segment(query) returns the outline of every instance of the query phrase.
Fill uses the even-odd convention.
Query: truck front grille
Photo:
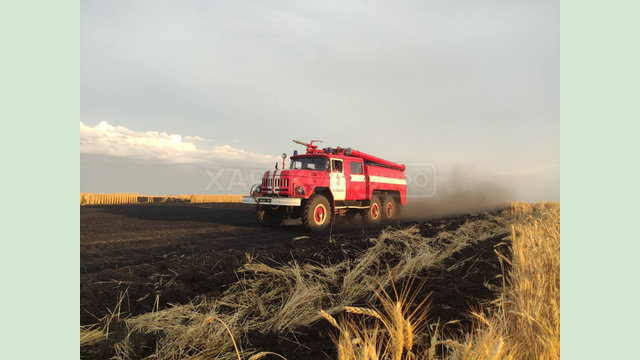
[[[278,176],[276,176],[275,179],[272,177],[267,178],[263,178],[262,183],[262,187],[268,190],[268,191],[272,191],[273,186],[275,181],[275,191],[287,191],[289,187],[289,179],[287,178],[281,178]]]

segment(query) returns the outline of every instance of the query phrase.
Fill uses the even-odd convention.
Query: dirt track
[[[190,205],[166,204],[160,205],[142,205],[81,207],[81,324],[94,323],[116,304],[120,294],[127,293],[121,311],[133,315],[152,311],[157,298],[161,309],[172,303],[186,303],[197,295],[216,296],[237,279],[236,272],[246,261],[248,255],[267,263],[305,262],[334,263],[349,258],[370,245],[368,239],[378,234],[380,229],[363,230],[357,217],[353,223],[337,223],[329,239],[329,234],[311,234],[304,231],[300,225],[289,225],[276,229],[259,228],[255,223],[253,206],[238,204]],[[441,269],[429,273],[426,291],[432,292],[432,318],[444,321],[463,318],[471,305],[480,301],[492,300],[495,295],[484,286],[485,281],[498,282],[494,279],[502,272],[493,250],[503,237],[496,237],[462,251],[447,261]],[[291,359],[315,354],[318,347],[326,351],[332,347],[324,324],[297,333],[297,340],[306,346],[296,345],[289,340],[255,333],[250,338],[256,348],[277,352]],[[435,220],[419,224],[423,235],[431,236],[438,231],[451,231],[469,219],[483,215],[470,215]],[[461,265],[448,270],[454,264]],[[323,355],[314,358],[327,358]]]

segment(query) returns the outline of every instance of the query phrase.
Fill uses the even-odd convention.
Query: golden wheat
[[[323,310],[321,309],[320,311],[322,316],[333,326],[339,329],[340,328],[335,318]]]
[[[467,348],[462,354],[466,359],[559,359],[560,353],[560,208],[559,203],[548,202],[535,204],[517,203],[512,204],[512,215],[515,220],[512,230],[512,255],[509,259],[502,257],[512,265],[507,280],[496,309],[485,311],[476,311],[474,315],[479,325],[475,333],[467,338]]]
[[[431,340],[419,349],[422,359],[472,359],[476,360],[503,359],[559,359],[560,349],[560,280],[559,276],[560,254],[560,212],[559,203],[540,203],[536,204],[512,203],[510,211],[512,256],[499,255],[501,260],[511,265],[500,296],[495,302],[495,307],[472,311],[477,323],[474,332],[461,339],[441,339],[442,330],[436,322],[434,331],[429,331]],[[416,300],[407,296],[406,285],[399,296],[395,292],[395,300],[384,291],[384,285],[393,282],[381,283],[381,290],[375,293],[383,308],[383,313],[369,308],[344,306],[345,312],[375,317],[386,331],[380,336],[367,336],[374,328],[351,318],[344,318],[340,324],[332,317],[332,325],[341,331],[340,338],[334,338],[340,360],[389,358],[395,360],[417,358],[412,351],[418,334],[424,330],[421,326],[424,321],[428,307],[420,303],[417,308],[422,308],[423,315],[408,314],[406,308]],[[483,224],[468,223],[448,238],[453,239],[466,230],[482,236]],[[416,271],[397,267],[390,271],[390,279],[396,270],[406,274]],[[443,346],[449,350],[438,356],[438,346]],[[405,237],[410,238],[416,236],[409,231]]]
[[[344,310],[349,313],[366,315],[380,319],[382,319],[382,315],[376,310],[371,309],[367,308],[359,307],[344,306]]]
[[[113,205],[124,204],[147,203],[163,203],[171,201],[175,201],[197,203],[238,203],[242,201],[242,195],[190,195],[184,194],[165,196],[139,195],[135,193],[80,193],[80,206],[91,205]]]
[[[105,333],[101,330],[93,327],[81,326],[80,331],[80,346],[87,346],[96,344],[106,338]]]
[[[238,339],[245,339],[250,331],[269,333],[294,333],[299,327],[308,326],[324,318],[340,331],[338,337],[334,338],[340,359],[397,359],[436,358],[436,347],[446,347],[450,352],[470,354],[478,340],[469,338],[469,343],[438,337],[439,328],[436,323],[436,330],[427,327],[426,317],[429,307],[424,299],[417,299],[409,294],[411,289],[418,293],[410,280],[399,294],[393,284],[408,279],[415,279],[415,274],[439,266],[454,253],[472,244],[509,233],[512,217],[508,210],[498,215],[489,215],[480,219],[469,220],[457,229],[449,232],[441,231],[433,237],[422,236],[417,225],[399,229],[386,229],[376,238],[371,239],[371,246],[354,258],[330,265],[299,264],[294,261],[284,265],[274,267],[248,258],[248,263],[238,274],[245,274],[215,299],[197,298],[188,304],[177,305],[124,320],[130,334],[139,333],[161,333],[153,357],[159,359],[194,358],[212,358],[233,359],[262,353],[234,346],[229,334],[235,334]],[[508,343],[501,345],[499,340],[489,354],[505,354]],[[125,342],[121,344],[118,356],[124,359],[134,357],[129,352]],[[397,260],[392,268],[385,268],[386,260],[391,257]],[[370,306],[355,307],[350,305],[364,303]],[[207,323],[209,317],[221,320]],[[366,321],[358,314],[371,317]]]
[[[247,360],[257,360],[268,355],[273,355],[281,358],[285,360],[286,360],[286,358],[279,354],[272,352],[265,351],[254,354]]]
[[[113,193],[109,194],[93,193],[80,193],[80,205],[89,205],[112,204],[122,204],[135,203],[138,201],[137,197],[138,195],[134,193]]]
[[[191,195],[190,202],[193,203],[219,203],[223,202],[234,203],[238,203],[242,201],[242,195]]]

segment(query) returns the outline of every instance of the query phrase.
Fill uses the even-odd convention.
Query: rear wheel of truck
[[[370,207],[364,213],[364,219],[367,224],[372,225],[377,225],[381,223],[382,217],[382,207],[381,202],[378,195],[373,195],[370,203]]]
[[[386,221],[393,221],[397,218],[398,214],[398,209],[397,204],[395,200],[392,196],[386,196],[382,202],[382,210],[383,219]]]
[[[305,203],[301,218],[305,228],[311,231],[318,231],[326,229],[330,223],[331,215],[331,207],[328,200],[325,196],[318,194],[314,194]]]
[[[279,209],[276,210],[264,207],[258,207],[256,211],[257,219],[258,223],[262,226],[267,227],[276,227],[280,225],[284,219],[285,215],[284,212]]]

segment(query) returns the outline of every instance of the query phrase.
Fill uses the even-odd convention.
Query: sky
[[[272,169],[281,154],[304,149],[290,140],[322,139],[322,146],[350,147],[408,165],[408,173],[428,172],[443,188],[461,176],[506,188],[514,199],[528,201],[559,200],[559,1],[478,0],[366,1],[102,1],[86,0],[81,3],[81,121],[80,126],[81,192],[133,192],[153,194],[186,193],[245,193],[262,171]]]

